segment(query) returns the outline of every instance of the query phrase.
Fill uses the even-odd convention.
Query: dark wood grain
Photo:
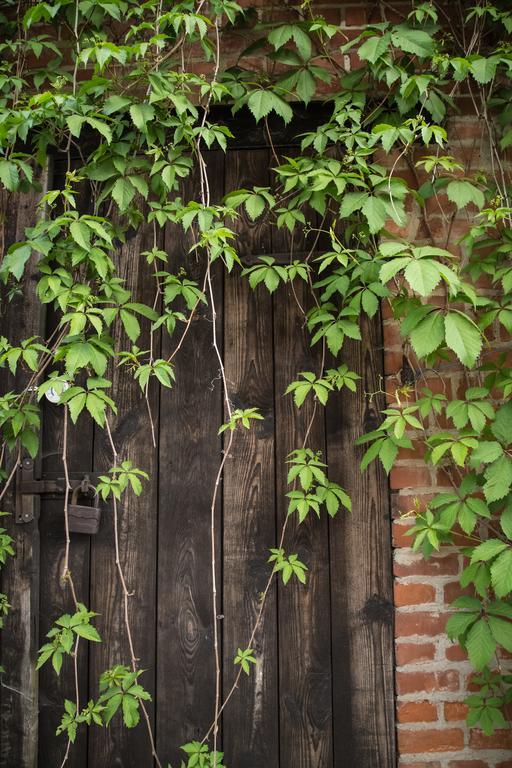
[[[212,584],[210,558],[210,507],[222,444],[217,432],[223,418],[219,365],[212,344],[212,315],[210,306],[200,305],[182,347],[174,358],[176,382],[172,390],[164,389],[161,394],[158,565],[157,737],[159,753],[177,767],[184,755],[178,748],[193,739],[202,739],[214,716],[215,676],[213,654],[213,617],[211,592]],[[193,243],[192,234],[185,235],[180,225],[166,228],[165,247],[169,257],[168,269],[175,274],[184,267],[188,276],[202,286],[206,267],[205,257],[188,251]],[[207,156],[212,198],[217,200],[223,192],[224,155],[211,152]],[[217,326],[222,344],[222,269],[219,263],[212,270],[215,303],[218,311]],[[162,353],[166,359],[173,353],[184,330],[184,324],[179,324],[172,338],[164,331]],[[199,179],[195,178],[184,183],[183,196],[186,201],[200,199]],[[218,580],[221,572],[221,498],[217,503],[217,520]]]
[[[362,377],[357,396],[345,390],[329,399],[326,416],[328,456],[331,478],[345,487],[353,500],[353,514],[341,513],[330,525],[331,594],[332,600],[333,697],[335,722],[334,763],[336,768],[350,768],[356,765],[368,768],[396,765],[393,712],[393,625],[390,521],[386,478],[376,462],[364,474],[358,470],[363,449],[354,446],[354,441],[361,433],[374,429],[378,420],[376,401],[370,404],[363,392],[376,392],[380,387],[382,338],[379,318],[373,322],[363,321],[362,342],[351,342],[345,346],[343,360]]]
[[[153,446],[146,405],[138,384],[127,376],[125,371],[116,366],[110,372],[118,414],[112,421],[113,439],[119,454],[119,461],[130,459],[135,466],[148,472],[151,481],[145,481],[142,495],[138,498],[129,489],[123,496],[119,509],[120,558],[128,588],[134,594],[129,600],[129,614],[136,656],[140,659],[139,665],[144,671],[139,681],[153,696],[155,687],[155,651],[156,566],[158,463],[156,450]],[[91,647],[90,678],[90,691],[97,691],[100,672],[116,664],[131,664],[124,623],[123,596],[115,562],[115,556],[112,507],[104,511],[104,519],[100,533],[91,538],[91,606],[101,614],[96,622],[104,643]],[[89,735],[89,765],[134,768],[152,765],[152,760],[144,719],[134,730],[124,727],[120,711],[107,728],[91,728]],[[153,246],[152,232],[148,228],[132,235],[116,256],[120,274],[135,300],[152,305],[154,297],[154,280],[140,253]],[[95,467],[105,470],[113,465],[112,453],[104,432],[96,429],[95,450]],[[131,344],[117,324],[113,331],[116,348],[129,349]],[[142,349],[149,349],[149,320],[141,319],[143,332],[137,344]],[[151,386],[149,398],[158,431],[158,412],[157,389]],[[153,718],[153,703],[148,703],[149,714]]]
[[[38,677],[34,667],[38,649],[39,575],[39,504],[33,503],[35,518],[31,523],[16,524],[13,517],[5,518],[5,526],[14,540],[15,557],[9,559],[1,571],[2,591],[7,594],[11,608],[1,633],[1,663],[5,669],[0,690],[0,767],[34,768],[37,764],[38,716]],[[44,333],[44,316],[35,293],[37,274],[37,257],[33,255],[27,264],[19,293],[11,303],[7,299],[6,290],[2,289],[1,301],[1,332],[14,345],[21,340]],[[12,243],[25,240],[25,228],[35,224],[36,206],[42,193],[34,192],[22,195],[9,194],[4,191],[0,195],[0,221],[2,254]],[[15,377],[2,375],[1,392],[20,389],[28,384],[29,374],[20,370]],[[3,510],[14,514],[14,493],[9,492],[2,503]],[[48,185],[48,171],[40,179],[44,191]]]
[[[62,614],[75,612],[69,587],[61,582],[64,561],[65,531],[62,497],[43,499],[41,504],[40,529],[41,544],[40,565],[40,608],[39,627],[41,642],[54,621]],[[50,663],[46,664],[39,673],[39,765],[60,765],[66,748],[66,736],[56,737],[55,732],[63,712],[63,703],[65,699],[75,700],[75,686],[73,660],[66,657],[60,675],[56,675]],[[42,459],[42,478],[64,477],[61,457],[63,434],[63,413],[61,407],[45,401],[43,413],[44,425]],[[70,472],[82,474],[92,471],[93,451],[93,427],[89,415],[82,414],[76,426],[69,423],[67,459]],[[78,600],[89,606],[89,569],[90,537],[82,534],[71,534],[70,559],[70,569]],[[79,644],[78,657],[80,702],[84,706],[88,700],[88,665],[89,643],[82,639]],[[81,768],[87,765],[87,726],[81,726],[67,762],[70,768]]]
[[[248,431],[240,427],[236,430],[231,457],[227,462],[224,479],[224,678],[226,692],[232,684],[236,671],[233,662],[238,647],[245,648],[259,607],[260,596],[269,574],[268,550],[275,545],[274,425],[272,351],[272,303],[268,291],[262,286],[253,292],[246,279],[234,274],[225,280],[225,358],[226,374],[234,408],[258,407],[265,420],[255,422]],[[271,590],[254,646],[257,664],[248,677],[243,674],[239,688],[224,714],[224,747],[228,764],[253,768],[278,766],[278,683],[275,591]],[[229,189],[268,184],[268,155],[266,150],[228,154],[226,161],[226,187]],[[264,221],[252,225],[244,218],[238,222],[238,247],[242,259],[256,250],[264,252],[271,248],[270,233]]]
[[[290,521],[284,545],[287,554],[296,553],[309,568],[306,585],[302,585],[295,579],[279,587],[280,728],[281,768],[316,766],[326,768],[332,765],[331,656],[329,586],[328,531],[326,514],[323,509],[321,519],[312,514],[299,526],[295,516]],[[307,286],[296,283],[294,296],[289,286],[280,288],[276,294],[274,304],[277,494],[278,521],[281,527],[287,512],[288,500],[285,495],[290,488],[286,481],[287,468],[286,457],[292,450],[302,447],[308,423],[313,415],[313,402],[310,397],[298,412],[290,395],[283,395],[287,385],[296,378],[300,371],[320,371],[319,348],[310,349],[308,336],[304,328],[304,317],[297,303],[305,309],[309,306]],[[323,409],[317,408],[307,446],[324,454]]]

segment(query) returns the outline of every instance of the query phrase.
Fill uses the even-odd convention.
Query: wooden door
[[[327,409],[316,409],[308,444],[326,457],[330,478],[350,491],[354,509],[333,519],[311,519],[287,532],[286,548],[309,566],[307,585],[273,583],[254,644],[258,664],[242,681],[222,714],[221,742],[228,768],[385,768],[394,766],[392,587],[387,481],[376,466],[361,476],[355,438],[375,425],[378,413],[362,394],[378,390],[382,364],[381,328],[378,320],[364,323],[363,340],[347,347],[343,360],[363,377],[357,394],[332,394]],[[112,433],[120,454],[148,472],[151,478],[141,498],[129,497],[120,512],[120,556],[132,595],[130,610],[136,653],[145,672],[142,681],[154,698],[149,708],[161,760],[177,768],[182,758],[180,744],[203,737],[213,718],[214,679],[210,547],[210,504],[224,440],[216,433],[225,416],[217,361],[212,344],[212,311],[204,306],[193,321],[185,344],[175,357],[176,384],[172,390],[151,388],[149,398],[158,445],[154,448],[141,390],[116,368],[110,373],[119,410]],[[284,390],[300,371],[318,369],[319,349],[309,345],[302,310],[308,307],[308,293],[302,285],[280,287],[272,296],[263,285],[253,291],[237,269],[227,276],[216,266],[213,280],[219,338],[233,407],[258,407],[264,418],[248,430],[237,430],[232,454],[227,461],[216,512],[216,525],[223,694],[229,691],[237,672],[232,662],[238,647],[245,648],[269,572],[268,551],[276,543],[286,512],[286,456],[301,444],[314,405],[308,402],[298,413]],[[2,734],[0,765],[4,768],[49,768],[60,765],[65,747],[64,737],[55,737],[64,699],[73,697],[73,670],[68,663],[57,680],[51,669],[41,669],[37,693],[29,661],[55,617],[73,606],[59,582],[64,546],[62,495],[42,494],[39,519],[28,525],[11,523],[19,553],[4,573],[14,611],[1,634],[5,671],[1,686]],[[112,512],[105,504],[101,527],[97,535],[73,534],[70,561],[79,598],[100,614],[96,622],[104,643],[81,649],[79,679],[82,702],[96,695],[99,673],[108,666],[129,661],[122,611],[122,595],[114,561]],[[67,764],[72,768],[142,768],[153,765],[144,726],[129,731],[115,718],[109,728],[82,728]],[[208,163],[213,197],[218,200],[227,190],[270,183],[273,157],[258,133],[226,153],[209,152]],[[254,223],[243,215],[237,223],[239,254],[246,265],[265,253],[288,263],[291,252],[300,258],[310,245],[305,235],[292,239],[262,218]],[[82,416],[70,437],[69,463],[73,478],[94,477],[112,464],[105,436]],[[58,406],[45,403],[40,479],[57,481],[62,477],[62,413]],[[143,301],[152,302],[152,281],[144,269],[133,270],[138,254],[151,244],[151,232],[134,233],[118,255],[127,286]],[[182,266],[192,278],[202,282],[204,261],[187,253],[191,243],[178,227],[167,227],[161,240],[174,270]],[[38,700],[38,721],[29,725],[22,714],[25,695]],[[156,339],[160,357],[169,357],[177,342],[164,333]],[[184,198],[199,199],[193,179],[183,189]],[[20,649],[17,639],[30,626],[33,635]],[[289,138],[283,137],[279,151],[290,154]],[[149,341],[147,327],[138,343],[143,350]]]

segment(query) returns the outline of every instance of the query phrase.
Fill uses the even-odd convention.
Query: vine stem
[[[115,560],[117,571],[123,594],[123,605],[124,621],[129,648],[131,665],[133,672],[138,672],[138,660],[135,654],[133,638],[129,615],[129,599],[134,593],[129,591],[127,585],[125,576],[120,557],[119,534],[119,518],[117,500],[115,496],[113,497]],[[139,705],[143,713],[146,724],[152,755],[158,768],[163,768],[157,753],[152,727],[148,712],[143,700],[139,698]],[[105,426],[114,461],[114,466],[117,466],[119,455],[115,446],[110,425],[108,419],[105,419]]]

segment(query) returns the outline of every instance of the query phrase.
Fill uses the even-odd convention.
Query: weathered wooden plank
[[[156,550],[158,470],[157,451],[153,446],[146,404],[137,383],[128,379],[127,372],[116,365],[110,372],[118,414],[112,421],[113,440],[119,455],[119,461],[129,459],[138,467],[149,473],[150,481],[145,481],[142,495],[138,498],[130,491],[126,492],[119,507],[119,537],[120,559],[128,589],[133,595],[129,600],[129,615],[136,657],[140,658],[140,668],[146,670],[139,680],[153,696],[155,685]],[[100,533],[91,538],[91,571],[90,602],[92,608],[100,613],[97,624],[103,643],[91,646],[90,677],[90,692],[97,691],[98,679],[102,671],[116,664],[130,665],[130,656],[124,622],[123,595],[115,561],[113,510],[109,504]],[[119,712],[107,728],[91,728],[89,734],[89,766],[114,765],[125,768],[151,765],[151,755],[144,717],[135,729],[126,729]],[[155,290],[154,278],[139,253],[153,246],[152,232],[147,228],[133,234],[117,255],[119,273],[136,301],[152,304]],[[113,465],[113,457],[105,432],[97,429],[95,439],[95,467],[105,470]],[[131,343],[117,325],[113,332],[117,349],[121,345],[123,349],[130,349]],[[149,348],[149,321],[142,319],[143,331],[137,345],[144,350]],[[157,390],[151,386],[149,397],[156,431],[158,411]],[[153,703],[146,707],[153,718]],[[160,348],[157,336],[154,343]]]
[[[293,578],[285,587],[281,582],[279,590],[280,737],[280,767],[285,768],[314,766],[321,768],[332,766],[331,646],[330,635],[330,610],[328,552],[328,528],[326,512],[322,511],[321,520],[312,514],[299,526],[295,516],[289,521],[284,547],[287,554],[297,553],[309,569],[305,587]],[[313,401],[309,398],[298,413],[290,395],[284,396],[285,389],[300,371],[320,371],[320,348],[311,349],[299,304],[307,310],[310,302],[306,285],[301,282],[294,286],[295,296],[290,286],[282,287],[276,292],[274,302],[274,333],[275,355],[277,500],[279,529],[287,513],[288,499],[284,496],[288,490],[286,457],[292,450],[302,447],[307,427],[313,415]],[[317,409],[306,446],[324,453],[325,438],[322,408]]]
[[[0,767],[35,768],[37,760],[38,716],[38,677],[34,667],[38,649],[39,553],[38,505],[34,503],[35,520],[17,525],[12,517],[6,519],[5,526],[14,540],[15,555],[2,569],[2,591],[7,594],[12,607],[1,634],[1,662],[6,671],[2,676],[0,690]],[[11,303],[7,300],[6,289],[2,288],[0,305],[2,309],[1,326],[2,332],[13,344],[22,339],[43,333],[44,317],[35,292],[37,268],[37,257],[33,255],[27,264],[20,291]],[[37,203],[42,193],[34,192],[16,195],[2,192],[0,198],[1,253],[4,253],[11,243],[25,240],[24,229],[35,224]],[[28,383],[28,375],[20,371],[15,377],[2,376],[2,392],[12,389],[18,390]],[[14,513],[14,493],[9,492],[2,504],[3,510]],[[49,172],[47,169],[40,179],[43,189],[47,188]]]
[[[343,360],[362,377],[357,396],[345,390],[331,396],[327,408],[327,433],[328,455],[331,479],[343,485],[350,494],[353,502],[353,514],[343,513],[331,522],[330,531],[333,670],[334,677],[333,702],[335,723],[334,736],[334,763],[337,768],[359,765],[371,768],[395,765],[393,681],[393,625],[390,520],[386,478],[376,462],[362,475],[358,468],[363,450],[354,446],[354,441],[360,434],[375,428],[378,421],[376,401],[369,403],[362,393],[377,391],[380,387],[382,340],[380,322],[377,318],[374,322],[363,321],[361,342],[350,342],[344,348]]]
[[[224,481],[224,677],[225,693],[229,689],[237,672],[232,663],[238,647],[245,648],[259,607],[260,596],[269,575],[268,550],[275,545],[274,454],[274,418],[272,352],[272,303],[267,290],[261,285],[255,292],[250,289],[247,279],[233,274],[225,280],[225,367],[234,408],[258,407],[265,420],[254,423],[249,430],[239,428],[235,433],[231,460],[227,462]],[[228,764],[253,768],[278,766],[278,683],[275,590],[271,589],[254,646],[257,664],[248,677],[243,675],[238,689],[224,713],[224,748]],[[226,155],[226,189],[268,184],[268,152],[261,150]],[[269,229],[264,222],[252,224],[245,217],[238,223],[240,255],[268,252],[271,246]]]
[[[41,546],[40,563],[40,603],[39,632],[42,643],[46,633],[60,615],[75,611],[69,588],[61,583],[64,562],[65,544],[65,529],[63,511],[63,498],[43,498],[41,504],[40,527]],[[48,662],[39,673],[39,766],[60,765],[66,748],[67,739],[64,735],[57,737],[55,731],[61,719],[65,699],[75,700],[74,664],[72,658],[66,658],[59,677]],[[42,459],[42,478],[64,477],[61,455],[63,440],[63,408],[45,401],[43,412],[44,425]],[[67,460],[70,472],[85,473],[92,471],[93,426],[90,418],[83,414],[76,426],[69,422]],[[71,533],[70,568],[78,600],[88,605],[89,599],[89,563],[90,539],[87,535]],[[78,652],[78,672],[80,699],[82,707],[88,702],[88,666],[89,642],[80,640]],[[84,768],[87,764],[87,726],[82,726],[70,751],[67,764],[72,768]]]
[[[160,463],[158,546],[157,663],[157,740],[159,753],[174,766],[179,766],[184,755],[178,748],[193,739],[201,740],[213,719],[214,711],[215,673],[213,655],[212,585],[210,555],[210,507],[222,444],[217,432],[223,420],[222,399],[218,360],[212,345],[212,313],[209,305],[199,305],[182,347],[174,358],[176,382],[172,390],[163,389],[161,394],[159,459]],[[191,234],[185,235],[181,226],[167,228],[165,235],[165,248],[169,256],[168,270],[176,274],[184,267],[188,277],[203,285],[206,266],[205,257],[187,253],[193,243]],[[212,151],[206,157],[210,179],[212,199],[217,200],[223,192],[224,155]],[[218,264],[212,269],[215,303],[218,311],[217,328],[222,342],[222,266]],[[167,359],[174,351],[185,329],[180,323],[171,339],[164,330],[162,342],[162,356]],[[199,178],[184,183],[183,196],[185,200],[200,200]],[[219,498],[217,505],[217,525],[218,579],[221,572],[221,507]]]

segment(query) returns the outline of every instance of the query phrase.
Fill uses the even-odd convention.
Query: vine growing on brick
[[[216,689],[211,722],[204,724],[204,739],[183,745],[186,767],[225,765],[217,743],[219,717],[237,691],[238,679],[256,664],[255,641],[273,578],[305,580],[316,563],[303,563],[286,548],[288,521],[352,508],[345,490],[328,478],[328,469],[310,436],[314,415],[336,389],[347,388],[360,398],[359,377],[343,360],[345,339],[361,339],[360,317],[375,317],[382,307],[399,323],[404,357],[401,375],[376,431],[361,436],[362,469],[379,460],[388,474],[403,452],[414,449],[441,478],[442,492],[410,509],[412,546],[426,557],[446,546],[457,546],[467,562],[459,581],[473,593],[457,599],[446,632],[466,650],[475,669],[476,692],[467,698],[469,722],[489,733],[504,724],[504,707],[512,698],[512,679],[502,668],[502,651],[512,652],[512,363],[506,351],[496,355],[492,339],[512,332],[512,219],[509,148],[512,144],[512,15],[505,1],[411,1],[409,10],[390,20],[387,2],[379,4],[381,18],[350,40],[308,2],[291,9],[288,21],[261,22],[251,8],[233,0],[57,1],[26,3],[6,1],[0,19],[0,182],[15,197],[39,191],[38,215],[22,240],[5,249],[0,266],[5,302],[19,292],[28,263],[36,262],[38,300],[55,311],[58,325],[50,338],[27,338],[18,345],[0,337],[0,363],[13,375],[24,370],[26,386],[9,390],[0,397],[2,499],[25,452],[34,458],[39,451],[40,401],[50,390],[64,412],[62,461],[67,482],[62,518],[67,542],[61,582],[69,594],[70,613],[55,618],[37,665],[73,663],[76,683],[65,702],[58,732],[67,738],[62,761],[65,765],[79,728],[105,726],[117,715],[130,728],[145,720],[151,753],[159,767],[166,759],[156,752],[142,671],[129,618],[136,607],[119,558],[118,524],[127,493],[141,494],[150,478],[115,445],[111,426],[118,407],[109,374],[114,364],[138,383],[155,439],[148,386],[180,387],[173,368],[200,304],[207,306],[225,404],[224,445],[211,498],[212,616]],[[234,409],[216,337],[212,266],[218,261],[228,273],[240,269],[254,290],[275,291],[280,284],[304,281],[311,295],[311,309],[300,308],[313,345],[322,346],[321,365],[317,371],[300,371],[285,391],[299,409],[310,398],[315,408],[301,443],[288,459],[289,513],[268,559],[268,578],[257,617],[232,653],[238,672],[233,687],[221,698],[216,585],[215,502],[235,432],[262,418],[256,408]],[[67,427],[88,415],[107,434],[113,466],[99,479],[98,492],[113,508],[115,559],[122,592],[124,623],[130,655],[100,675],[97,698],[85,703],[78,686],[77,659],[82,642],[100,642],[93,606],[86,607],[75,590],[69,562]],[[211,199],[208,177],[208,150],[226,150],[234,136],[216,108],[222,103],[264,125],[273,152],[273,185],[229,190],[221,202]],[[234,224],[243,210],[252,221],[265,215],[276,228],[314,236],[309,253],[278,265],[271,256],[245,267],[238,255]],[[126,289],[120,276],[119,246],[133,229],[152,232],[152,247],[137,256],[153,270],[154,300],[148,304]],[[330,115],[312,131],[300,135],[300,151],[295,157],[281,157],[273,146],[271,120],[293,121],[293,103],[309,104],[324,98]],[[479,117],[490,172],[460,160],[449,126],[462,108]],[[206,268],[199,284],[177,269],[159,243],[164,226],[175,224],[194,237],[190,258],[201,253]],[[42,189],[43,170],[57,157],[67,167],[61,187]],[[247,37],[248,46],[234,62],[226,60],[223,45],[233,33]],[[157,357],[152,335],[159,330],[173,338],[174,350],[167,359]],[[183,199],[180,182],[195,173],[200,182],[198,199]],[[9,533],[0,528],[0,564],[15,555]],[[433,208],[442,214],[448,236],[439,236],[428,218]],[[454,366],[464,370],[465,386],[453,393],[449,385]],[[9,595],[0,595],[0,621],[8,632]],[[422,216],[421,229],[411,237],[408,222],[412,214]],[[150,349],[137,347],[142,327],[150,329]],[[463,221],[463,237],[451,234]]]

